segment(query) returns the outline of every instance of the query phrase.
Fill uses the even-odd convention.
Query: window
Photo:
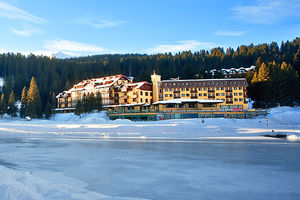
[[[143,95],[143,92],[141,90],[140,94]]]
[[[216,87],[216,90],[219,90],[219,87]]]
[[[239,87],[239,90],[242,90],[242,87]]]
[[[165,97],[168,97],[168,94],[165,94]]]
[[[189,88],[186,88],[186,91],[189,91]]]
[[[242,102],[244,100],[242,98],[238,98],[240,99],[238,100]]]
[[[237,93],[234,93],[234,96],[237,96]]]
[[[234,98],[234,101],[238,101],[238,99],[236,98]]]
[[[148,99],[146,99],[146,103],[148,103]]]
[[[181,88],[181,91],[184,91],[184,88]]]
[[[145,95],[148,96],[148,92],[145,92]]]
[[[185,97],[185,94],[181,94],[182,97]]]
[[[167,90],[169,89],[164,89],[165,92],[169,91]]]
[[[172,97],[174,95],[170,94],[169,93],[169,97]]]
[[[216,93],[216,96],[220,96],[220,94],[218,93]]]
[[[239,93],[239,96],[242,96],[243,94],[244,93]]]
[[[224,90],[224,87],[221,87],[221,90]]]
[[[185,95],[188,97],[191,95],[187,94]]]
[[[237,90],[237,87],[234,87],[234,90]]]
[[[223,93],[221,93],[221,96],[225,96],[225,94]]]
[[[199,93],[199,96],[202,96],[202,93]]]
[[[141,97],[140,102],[143,102],[143,99]]]
[[[202,91],[202,88],[198,88],[199,91]]]
[[[208,90],[206,89],[208,88],[203,88],[204,91]]]
[[[170,91],[172,91],[171,87],[169,90]]]
[[[204,96],[207,96],[206,92],[205,94],[204,92]]]

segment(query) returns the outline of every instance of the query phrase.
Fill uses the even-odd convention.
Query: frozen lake
[[[26,193],[33,191],[39,199],[103,199],[99,197],[91,198],[91,192],[107,195],[107,199],[124,199],[120,197],[143,199],[169,200],[184,199],[276,199],[300,199],[300,143],[274,139],[258,140],[206,139],[129,139],[111,139],[63,137],[12,137],[6,136],[0,138],[0,165],[5,176],[0,181],[0,199],[12,199],[17,191],[21,194],[18,199],[31,199],[36,197]],[[75,196],[71,189],[61,190],[65,185],[81,189],[81,198]],[[47,189],[48,185],[61,185],[59,189]],[[9,183],[15,187],[10,194],[8,188]],[[20,192],[19,187],[24,187]],[[58,193],[54,196],[53,191]]]

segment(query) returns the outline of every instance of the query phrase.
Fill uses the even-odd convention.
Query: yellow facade
[[[176,99],[193,99],[216,100],[223,100],[223,103],[220,103],[221,109],[229,109],[244,110],[248,108],[247,97],[247,92],[246,87],[248,86],[246,79],[240,78],[236,79],[203,79],[179,80],[164,80],[159,82],[159,101],[169,100]]]
[[[114,104],[116,105],[135,104],[144,103],[148,104],[152,103],[152,86],[150,83],[146,82],[140,82],[136,83],[124,84],[114,90]]]

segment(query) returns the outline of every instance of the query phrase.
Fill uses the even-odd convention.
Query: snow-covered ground
[[[0,200],[63,199],[193,199],[299,199],[300,175],[300,108],[281,107],[271,109],[268,115],[268,125],[264,116],[253,119],[225,119],[221,118],[213,119],[197,119],[169,120],[142,122],[134,122],[127,120],[120,120],[110,121],[104,113],[85,114],[80,118],[72,114],[57,114],[50,120],[37,120],[27,121],[16,118],[5,117],[0,120]],[[260,137],[264,134],[272,134],[272,129],[276,133],[287,133],[292,141]]]
[[[72,113],[60,114],[56,114],[49,120],[39,120],[35,119],[31,121],[26,121],[22,119],[13,119],[6,117],[0,120],[0,133],[4,134],[23,136],[34,135],[38,137],[49,137],[55,135],[79,137],[122,138],[126,137],[143,138],[192,138],[215,137],[249,137],[260,136],[264,134],[271,134],[272,130],[276,133],[282,133],[299,136],[300,134],[300,107],[293,108],[289,107],[272,108],[267,116],[268,124],[264,116],[253,119],[230,119],[218,118],[196,119],[179,119],[171,120],[151,121],[135,122],[128,120],[118,120],[110,121],[104,112],[100,113],[86,114],[82,115],[81,118]]]

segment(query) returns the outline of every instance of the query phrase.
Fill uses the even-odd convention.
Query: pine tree
[[[81,101],[82,100],[79,100],[76,105],[75,111],[75,115],[76,115],[80,116],[83,112],[84,114],[84,110],[83,105]]]
[[[4,93],[1,94],[0,103],[0,115],[2,115],[6,113],[7,109],[5,98],[5,97]]]
[[[20,116],[21,118],[25,118],[26,116],[26,95],[27,97],[26,92],[26,86],[24,86],[22,91],[21,98],[21,103],[20,112]]]
[[[26,111],[27,115],[31,117],[32,118],[39,118],[42,116],[41,99],[38,87],[36,81],[34,77],[32,77],[30,84],[30,86],[27,95],[27,104]]]
[[[95,102],[95,109],[99,112],[103,109],[102,98],[101,94],[99,91],[96,95]]]
[[[251,83],[255,83],[259,81],[257,72],[255,72],[251,81]]]
[[[265,65],[267,64],[263,63],[262,63],[261,67],[259,69],[258,77],[258,81],[266,81],[270,78],[269,75],[269,67]]]
[[[9,96],[8,103],[7,112],[10,116],[15,117],[16,117],[17,108],[15,104],[15,96],[13,91],[12,90]]]
[[[45,109],[45,118],[48,119],[49,119],[51,115],[52,107],[50,102],[47,102]]]

